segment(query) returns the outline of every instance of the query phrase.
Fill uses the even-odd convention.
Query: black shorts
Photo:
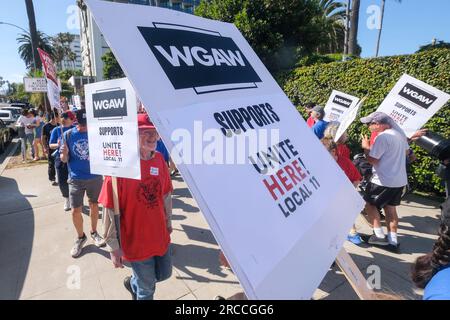
[[[367,186],[364,198],[365,201],[379,208],[379,209],[383,208],[387,205],[396,206],[400,205],[403,187],[398,187],[394,188],[382,186],[375,184],[370,182]]]

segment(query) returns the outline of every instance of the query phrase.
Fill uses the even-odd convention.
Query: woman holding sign
[[[156,282],[168,279],[172,272],[172,264],[170,250],[170,242],[172,206],[171,194],[173,189],[168,168],[161,153],[155,152],[159,135],[146,114],[138,114],[138,124],[139,128],[141,179],[117,178],[117,187],[120,218],[115,221],[114,208],[113,185],[111,176],[105,178],[99,200],[105,210],[103,218],[105,240],[111,255],[111,260],[116,268],[123,267],[122,260],[130,261],[133,272],[133,276],[124,278],[124,287],[131,293],[133,299],[142,300],[152,300],[155,292]]]

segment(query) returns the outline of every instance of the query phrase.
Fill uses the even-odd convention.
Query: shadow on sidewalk
[[[202,246],[190,244],[184,245],[172,243],[173,257],[173,266],[185,274],[180,278],[206,283],[213,282],[228,283],[235,284],[235,281],[221,280],[216,280],[196,273],[191,269],[194,268],[205,270],[207,273],[224,278],[228,275],[222,271],[219,262],[219,249],[209,248]]]
[[[19,299],[22,290],[30,261],[34,236],[34,213],[31,206],[26,197],[19,191],[17,183],[14,179],[7,178],[0,176],[0,276],[0,299]]]

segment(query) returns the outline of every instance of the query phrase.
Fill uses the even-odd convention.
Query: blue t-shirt
[[[426,287],[425,287],[423,299],[426,300],[450,300],[450,264],[436,273],[428,283]]]
[[[64,138],[66,142],[69,149],[69,159],[68,164],[69,172],[69,176],[71,179],[84,180],[93,179],[99,176],[90,173],[89,151],[88,140],[88,132],[81,132],[75,127],[69,132],[64,132]],[[70,136],[67,134],[70,133]]]
[[[169,153],[162,140],[161,139],[157,141],[156,151],[160,152],[163,156],[164,159],[167,163],[169,160]]]
[[[50,137],[49,144],[54,144],[58,143],[58,139],[62,138],[61,137],[61,128],[60,126],[56,127],[51,131]],[[55,160],[58,161],[59,161],[59,155],[60,157],[59,149],[57,149],[54,155]],[[68,127],[62,127],[63,128],[63,132],[65,132],[70,129],[74,127],[72,126]]]
[[[329,123],[323,120],[318,120],[313,126],[312,128],[316,136],[320,139],[322,139],[324,136],[324,132],[328,124]]]

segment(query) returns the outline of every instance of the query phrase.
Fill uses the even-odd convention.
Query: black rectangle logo
[[[423,90],[412,84],[408,83],[406,83],[404,87],[400,90],[399,95],[406,99],[423,108],[427,109],[436,101],[437,97]]]
[[[181,89],[230,85],[230,88],[222,90],[232,90],[234,84],[246,84],[262,81],[232,38],[220,36],[220,34],[211,32],[207,33],[201,30],[196,30],[190,27],[185,27],[181,29],[154,27],[137,27],[175,89]]]
[[[94,118],[122,117],[127,116],[127,115],[126,89],[121,90],[107,91],[104,92],[94,93],[92,97],[93,104]]]
[[[338,105],[342,106],[346,108],[349,108],[353,101],[344,97],[337,95],[333,98],[333,103],[334,103]]]

